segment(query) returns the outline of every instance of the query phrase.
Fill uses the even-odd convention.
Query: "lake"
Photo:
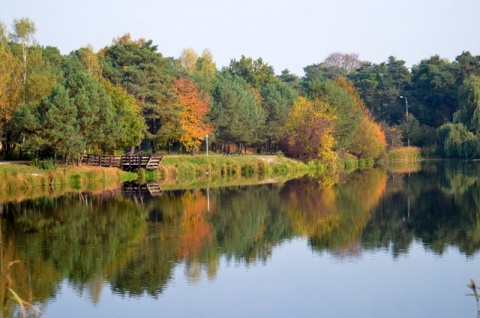
[[[442,161],[425,163],[421,167],[401,170],[369,169],[336,176],[306,177],[278,184],[164,191],[160,195],[129,185],[117,190],[94,193],[76,193],[0,204],[1,285],[5,286],[8,275],[11,279],[11,288],[25,300],[34,303],[49,317],[383,317],[477,317],[477,304],[468,286],[471,277],[480,280],[480,161]],[[10,299],[4,307],[2,318],[19,315],[19,310]],[[2,290],[0,296],[4,299],[6,291]]]

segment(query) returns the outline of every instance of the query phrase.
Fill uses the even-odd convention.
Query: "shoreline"
[[[208,186],[225,186],[237,184],[251,184],[277,182],[282,182],[305,175],[331,175],[343,172],[349,172],[359,169],[373,167],[373,161],[348,159],[334,163],[321,163],[317,161],[304,162],[278,155],[258,155],[226,156],[214,154],[209,156],[203,155],[165,155],[159,168],[153,171],[140,170],[136,172],[126,172],[116,168],[111,168],[87,166],[67,166],[57,165],[44,168],[32,166],[29,161],[4,161],[0,162],[0,202],[13,201],[57,193],[87,191],[98,191],[121,187],[122,183],[128,181],[135,181],[140,183],[153,182],[168,189],[174,189]]]

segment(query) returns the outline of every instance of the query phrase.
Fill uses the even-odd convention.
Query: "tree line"
[[[213,151],[229,152],[231,148],[271,153],[281,151],[290,156],[304,160],[334,160],[340,156],[353,155],[359,158],[381,158],[387,147],[398,147],[407,144],[424,147],[434,146],[445,156],[477,156],[480,151],[480,142],[477,137],[475,117],[479,93],[480,59],[465,51],[452,62],[433,56],[408,69],[405,62],[392,57],[380,64],[360,61],[357,54],[333,53],[322,62],[304,67],[305,74],[302,78],[284,69],[279,76],[262,58],[243,57],[231,60],[228,66],[218,69],[210,51],[204,50],[200,55],[192,49],[184,49],[178,58],[164,57],[150,39],[134,39],[128,34],[115,38],[111,44],[95,52],[89,45],[63,56],[56,47],[38,45],[34,39],[36,28],[33,21],[23,18],[14,20],[10,29],[0,22],[0,131],[2,156],[60,157],[69,160],[78,159],[85,153],[99,153],[108,154],[145,149],[152,152],[173,150],[194,153],[202,148],[207,134]]]

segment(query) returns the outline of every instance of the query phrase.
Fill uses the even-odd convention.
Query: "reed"
[[[407,162],[418,161],[422,159],[422,152],[420,148],[416,147],[402,147],[400,148],[395,148],[390,150],[387,155],[387,159],[388,163],[395,162]]]
[[[43,315],[43,312],[37,307],[21,298],[13,288],[13,281],[10,274],[10,268],[15,264],[21,262],[17,260],[9,263],[6,270],[6,281],[4,297],[3,304],[3,309],[7,304],[8,300],[11,299],[19,306],[22,312],[22,317],[25,318],[27,317],[27,313],[26,309],[31,308],[39,314]]]
[[[40,167],[24,164],[9,164],[7,165],[0,165],[0,192],[10,197],[18,195],[23,196],[26,192],[36,197],[35,193],[41,195],[54,191],[59,191],[89,189],[108,186],[114,184],[119,186],[122,182],[138,179],[135,173],[124,172],[115,168],[106,168],[82,166],[62,166],[56,165],[55,168],[50,168],[46,170]]]

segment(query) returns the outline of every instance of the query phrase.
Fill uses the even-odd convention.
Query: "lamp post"
[[[402,99],[405,99],[406,115],[406,121],[407,137],[407,146],[410,147],[409,139],[409,135],[408,118],[408,101],[407,97],[402,96],[398,96]]]
[[[208,141],[209,135],[207,134],[205,135],[206,147],[206,154],[208,157]]]

